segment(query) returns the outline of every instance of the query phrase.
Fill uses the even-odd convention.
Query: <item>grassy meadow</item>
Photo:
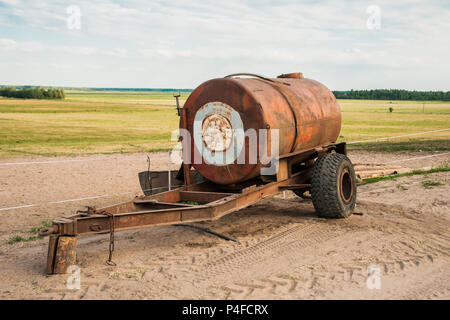
[[[372,100],[339,100],[342,113],[342,126],[339,141],[362,141],[380,138],[407,135],[420,132],[450,129],[450,102],[422,101],[394,101]],[[396,138],[387,140],[349,145],[349,148],[388,152],[408,150],[437,151],[450,150],[450,130]],[[391,113],[388,109],[393,108]]]
[[[168,150],[175,144],[170,141],[171,131],[178,127],[178,119],[175,108],[175,100],[170,92],[91,91],[74,90],[66,92],[66,100],[25,100],[0,97],[0,158],[33,155],[68,155],[98,153],[150,152]],[[343,119],[340,141],[355,141],[375,139],[381,137],[403,135],[418,132],[450,128],[450,102],[432,102],[398,101],[357,100],[340,100]],[[354,144],[350,148],[383,151],[414,150],[450,150],[450,130],[423,135],[399,138],[375,143]],[[181,98],[182,105],[189,93],[183,92]]]

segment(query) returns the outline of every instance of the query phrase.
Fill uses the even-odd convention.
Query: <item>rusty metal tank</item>
[[[261,145],[270,151],[271,139],[270,130],[279,129],[279,156],[313,148],[335,142],[341,129],[341,117],[340,108],[332,92],[322,84],[314,80],[304,78],[301,73],[284,74],[274,78],[266,78],[258,75],[241,73],[206,81],[192,92],[185,103],[183,112],[185,119],[181,119],[180,126],[190,132],[191,162],[196,170],[207,179],[219,184],[235,184],[258,176],[265,165],[261,163],[259,153]],[[250,138],[236,139],[236,131],[268,129],[267,137],[258,137],[258,152],[257,161],[249,161],[253,154],[249,155]],[[220,163],[214,160],[221,157],[228,160]],[[245,161],[238,163],[241,155]],[[187,141],[183,141],[183,148],[185,148]],[[215,135],[222,138],[214,140]]]

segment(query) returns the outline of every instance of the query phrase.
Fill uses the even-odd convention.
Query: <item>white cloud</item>
[[[34,41],[18,42],[14,40],[5,38],[0,38],[0,51],[15,51],[28,52],[30,53],[40,51],[42,50],[42,46],[41,43]]]
[[[19,4],[19,1],[17,0],[0,0],[0,3],[7,4],[5,5],[15,6]]]
[[[366,26],[367,15],[366,8],[374,3],[364,1],[339,3],[329,0],[313,2],[307,1],[249,1],[229,0],[224,2],[190,1],[152,1],[130,0],[126,2],[107,0],[92,1],[80,0],[73,4],[80,5],[82,16],[81,30],[67,30],[66,25],[66,3],[57,1],[2,1],[6,6],[0,6],[0,28],[28,30],[28,37],[1,33],[0,52],[6,59],[42,59],[42,63],[72,64],[76,66],[98,65],[107,70],[112,66],[121,66],[120,71],[91,75],[89,81],[96,81],[96,86],[112,86],[126,83],[130,86],[173,86],[192,87],[208,77],[244,70],[269,75],[293,71],[304,71],[307,76],[311,76],[341,89],[365,87],[404,87],[420,89],[449,89],[450,79],[450,44],[446,40],[450,31],[450,10],[447,2],[406,0],[396,2],[381,0],[375,2],[381,9],[381,30],[368,30]],[[78,74],[68,73],[64,83],[83,83],[84,79]],[[38,57],[26,56],[26,52],[42,54]],[[377,74],[389,74],[388,78],[380,78]],[[437,72],[443,75],[431,81]],[[22,53],[14,57],[13,51]]]

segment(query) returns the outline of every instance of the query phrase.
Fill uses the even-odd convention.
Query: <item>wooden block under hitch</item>
[[[76,250],[77,236],[65,236],[51,235],[49,239],[48,253],[47,260],[47,274],[65,274],[69,266],[76,264]]]

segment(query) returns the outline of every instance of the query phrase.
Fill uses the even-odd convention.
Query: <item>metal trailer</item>
[[[152,177],[162,176],[156,172],[147,171],[140,174],[141,184],[145,194],[130,201],[101,208],[90,207],[73,215],[59,218],[53,221],[52,227],[41,230],[40,235],[44,236],[49,235],[49,240],[46,270],[48,274],[66,273],[68,267],[76,263],[76,245],[78,236],[93,234],[110,233],[109,264],[114,247],[114,235],[116,231],[163,225],[172,225],[215,220],[223,216],[251,205],[284,190],[291,190],[301,197],[306,190],[310,192],[315,209],[319,216],[333,218],[345,218],[352,214],[356,201],[356,178],[353,166],[346,156],[346,143],[328,143],[283,154],[278,157],[278,166],[276,176],[257,176],[236,183],[226,184],[216,183],[209,180],[198,181],[198,171],[188,164],[182,164],[180,170],[164,174],[167,180],[162,183],[156,179],[152,182]],[[181,108],[180,128],[185,128],[189,125],[182,120],[187,119],[186,108]],[[171,190],[167,183],[180,187]],[[153,189],[163,191],[158,193],[153,193]]]

